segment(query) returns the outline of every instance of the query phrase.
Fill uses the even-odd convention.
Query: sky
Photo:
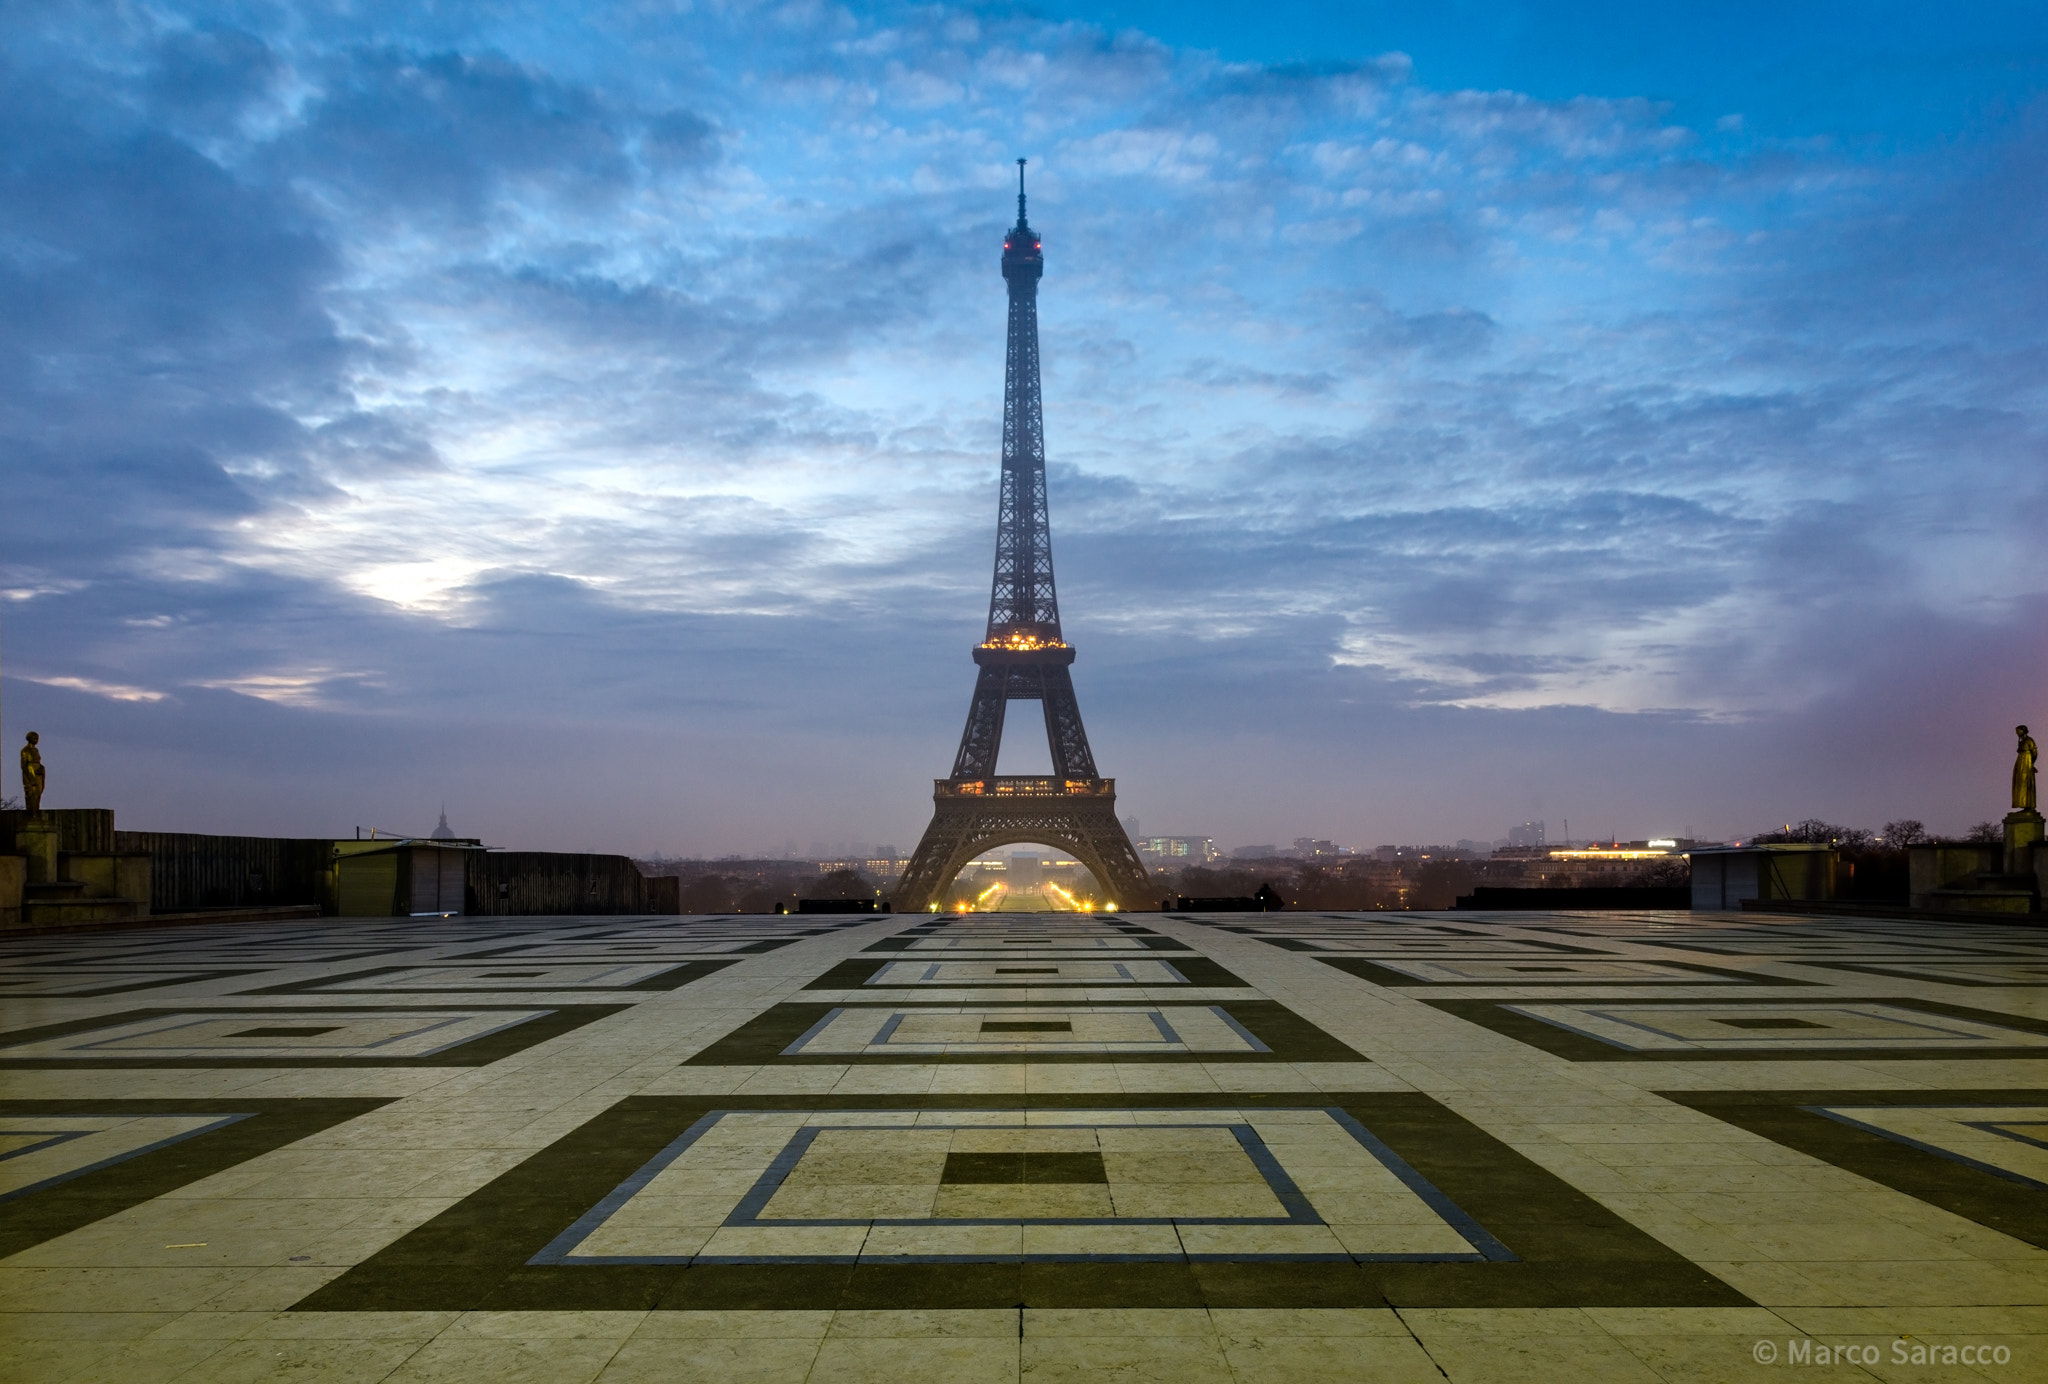
[[[2014,723],[2048,723],[2048,235],[2048,8],[2007,3],[1569,3],[967,4],[26,4],[0,12],[0,792],[19,792],[13,748],[40,731],[54,806],[113,806],[124,828],[311,836],[453,827],[503,846],[713,856],[914,844],[963,725],[992,566],[1006,300],[997,262],[1022,156],[1047,262],[1040,303],[1054,557],[1095,757],[1145,834],[1207,834],[1226,847],[1318,836],[1357,846],[1496,838],[1526,818],[1578,835],[1735,837],[1810,815],[1872,828],[1905,816],[1951,832],[2003,813]],[[1028,773],[1048,762],[1020,708],[1001,768]]]

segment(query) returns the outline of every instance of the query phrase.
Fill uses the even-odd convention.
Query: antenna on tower
[[[1019,209],[1018,221],[1020,226],[1026,224],[1025,206],[1026,206],[1024,174],[1026,159],[1020,157],[1017,161],[1019,172],[1019,191],[1018,195]]]

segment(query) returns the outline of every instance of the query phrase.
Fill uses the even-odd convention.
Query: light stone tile
[[[1248,1309],[1212,1308],[1207,1312],[1212,1327],[1227,1348],[1261,1339],[1289,1337],[1310,1338],[1345,1338],[1365,1336],[1408,1336],[1408,1329],[1391,1309],[1379,1308],[1336,1309],[1322,1308],[1270,1308]]]
[[[460,1335],[450,1331],[412,1352],[387,1377],[394,1384],[438,1384],[486,1379],[502,1384],[576,1384],[597,1378],[624,1343],[603,1337],[547,1336],[526,1339],[476,1335]]]
[[[648,1312],[631,1338],[660,1340],[725,1338],[738,1339],[782,1337],[818,1340],[828,1331],[836,1314],[830,1310],[688,1310]]]
[[[597,1377],[606,1384],[737,1384],[802,1384],[810,1377],[822,1344],[822,1335],[788,1335],[764,1332],[738,1336],[707,1334],[676,1338],[639,1333],[620,1346]]]
[[[461,1314],[447,1311],[373,1312],[291,1312],[258,1314],[244,1335],[257,1340],[384,1339],[425,1343],[453,1324]],[[200,1319],[217,1314],[193,1313],[187,1316]]]
[[[187,1338],[130,1343],[101,1353],[70,1372],[23,1376],[48,1380],[60,1379],[78,1384],[150,1384],[188,1376],[193,1371],[204,1370],[209,1362],[234,1343],[230,1341]]]
[[[54,1268],[18,1267],[11,1262],[0,1264],[0,1312],[66,1312],[82,1304],[118,1303],[134,1312],[182,1311],[197,1307],[254,1275],[255,1269],[196,1264],[175,1268],[63,1267]]]
[[[855,1337],[895,1338],[957,1336],[992,1337],[1014,1342],[1018,1320],[1014,1309],[982,1310],[841,1310],[833,1314],[827,1332],[832,1338]]]
[[[907,1380],[956,1381],[960,1384],[999,1384],[1019,1378],[1019,1350],[1015,1338],[957,1335],[882,1337],[832,1335],[822,1342],[807,1378],[807,1384],[900,1384]]]
[[[1224,1356],[1236,1384],[1408,1384],[1441,1384],[1444,1376],[1420,1344],[1403,1331],[1397,1336],[1310,1336],[1262,1335],[1240,1341],[1224,1340]]]
[[[934,1066],[903,1064],[848,1067],[840,1081],[830,1089],[833,1096],[854,1096],[874,1094],[899,1095],[920,1095],[931,1088],[940,1069]]]
[[[1213,1333],[1099,1336],[1033,1334],[1028,1328],[1021,1351],[1024,1378],[1036,1381],[1069,1381],[1103,1379],[1162,1384],[1229,1384],[1233,1377],[1229,1360]]]
[[[123,1348],[120,1342],[19,1336],[8,1330],[8,1347],[0,1356],[0,1384],[54,1384],[72,1378],[108,1359],[122,1355]]]

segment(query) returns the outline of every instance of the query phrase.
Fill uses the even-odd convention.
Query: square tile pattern
[[[1059,1379],[1771,1379],[1757,1343],[1777,1349],[2004,1348],[1951,1378],[2037,1379],[2048,1365],[2048,931],[2027,924],[1643,912],[1622,914],[1196,914],[321,920],[0,938],[0,1318],[16,1375],[39,1379],[467,1378],[852,1380]]]
[[[1522,1004],[1507,1006],[1509,1010],[1628,1051],[1795,1051],[1825,1048],[1909,1049],[2048,1048],[2048,1035],[1879,1003],[1742,1005],[1729,1003],[1618,1005]]]
[[[248,1011],[240,1014],[176,1013],[95,1028],[59,1037],[8,1044],[0,1036],[0,1061],[23,1059],[194,1059],[425,1058],[546,1015],[544,1010],[488,1010],[435,1009],[334,1012]]]
[[[1132,958],[1124,960],[1084,959],[1026,953],[991,959],[926,961],[922,959],[886,962],[863,983],[873,986],[1043,986],[1084,984],[1091,985],[1187,985],[1187,977],[1166,960]]]
[[[933,1056],[1011,1054],[1023,1057],[1062,1054],[1260,1053],[1271,1049],[1221,1006],[1065,1006],[1034,1004],[1020,1006],[836,1007],[784,1050],[783,1054],[870,1056],[885,1054]]]
[[[1341,1109],[1180,1109],[711,1112],[539,1254],[533,1263],[811,1263],[1077,1260],[1473,1260],[1513,1256]]]

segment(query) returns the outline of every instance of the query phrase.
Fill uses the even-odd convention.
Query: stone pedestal
[[[43,884],[59,881],[59,855],[60,833],[57,825],[42,814],[33,814],[16,828],[16,849],[27,858],[26,879],[27,884]]]
[[[2031,875],[2033,871],[2033,847],[2044,839],[2044,818],[2040,812],[2029,809],[2020,809],[2008,813],[2003,819],[2004,835],[2004,873],[2011,875]]]
[[[0,854],[0,932],[16,930],[23,926],[23,909],[26,880],[26,861],[22,856],[13,854]]]

